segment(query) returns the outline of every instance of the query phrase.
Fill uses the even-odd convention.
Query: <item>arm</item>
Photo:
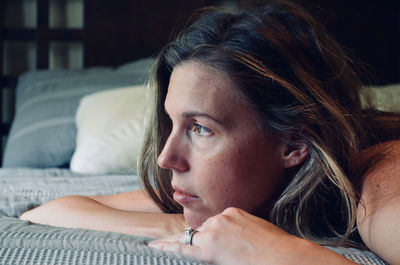
[[[141,190],[119,194],[103,196],[69,196],[60,198],[49,202],[39,207],[24,213],[20,218],[24,220],[28,220],[32,222],[57,226],[75,228],[82,228],[107,231],[159,238],[167,236],[184,230],[185,224],[183,216],[179,214],[169,214],[161,213],[157,206],[149,200]]]
[[[400,253],[397,246],[400,246],[400,141],[385,142],[379,146],[375,146],[365,151],[369,153],[379,152],[380,147],[389,148],[389,154],[382,160],[377,163],[372,170],[367,173],[364,178],[361,198],[361,202],[358,207],[357,218],[357,225],[361,236],[365,244],[375,253],[391,264],[400,264]]]
[[[87,196],[90,198],[100,203],[108,206],[112,208],[129,211],[143,212],[162,213],[162,212],[157,206],[146,194],[144,190],[137,190],[128,192],[110,195],[98,196]]]

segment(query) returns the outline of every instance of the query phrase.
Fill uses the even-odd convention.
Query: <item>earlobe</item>
[[[284,151],[283,149],[282,156],[283,166],[286,168],[290,168],[298,165],[302,163],[308,156],[308,148],[307,144],[303,143],[296,143],[295,146],[290,146],[287,144],[285,144]]]

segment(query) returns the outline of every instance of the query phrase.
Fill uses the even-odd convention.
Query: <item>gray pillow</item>
[[[3,167],[35,167],[39,168],[68,166],[75,147],[76,130],[75,123],[75,114],[81,98],[86,95],[102,90],[112,89],[117,87],[142,84],[146,82],[150,69],[150,64],[146,63],[139,71],[124,69],[98,68],[74,70],[58,70],[34,71],[23,74],[19,79],[16,94],[16,103],[15,116],[6,145],[3,161]]]

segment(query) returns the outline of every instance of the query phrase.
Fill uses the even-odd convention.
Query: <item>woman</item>
[[[108,196],[90,197],[75,196],[58,199],[24,214],[22,218],[36,222],[62,226],[98,229],[164,238],[150,243],[152,247],[192,255],[216,264],[289,264],[330,262],[334,264],[355,264],[322,246],[362,246],[356,228],[357,206],[360,200],[362,178],[375,179],[374,169],[380,167],[387,158],[380,159],[382,154],[389,154],[390,150],[375,152],[365,158],[362,151],[373,145],[399,137],[399,116],[395,114],[382,114],[372,109],[362,110],[360,97],[362,84],[353,70],[350,61],[339,47],[312,18],[295,5],[283,2],[274,2],[265,7],[232,14],[220,12],[208,12],[162,50],[155,67],[155,108],[143,150],[140,173],[151,201],[141,191]],[[374,250],[375,238],[370,228],[376,226],[368,213],[374,200],[366,200],[365,205],[359,204],[359,222],[365,243]],[[392,250],[382,256],[390,262],[397,258]],[[186,236],[181,232],[188,225],[198,230],[188,230]],[[388,128],[384,135],[376,128]],[[53,208],[62,214],[52,216]],[[391,145],[398,147],[399,141],[393,141]]]

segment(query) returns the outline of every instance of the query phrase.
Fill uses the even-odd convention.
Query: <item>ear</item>
[[[282,156],[283,166],[286,168],[290,168],[298,165],[302,163],[308,156],[308,147],[306,143],[300,142],[298,142],[293,145],[290,145],[286,143],[283,143]]]

